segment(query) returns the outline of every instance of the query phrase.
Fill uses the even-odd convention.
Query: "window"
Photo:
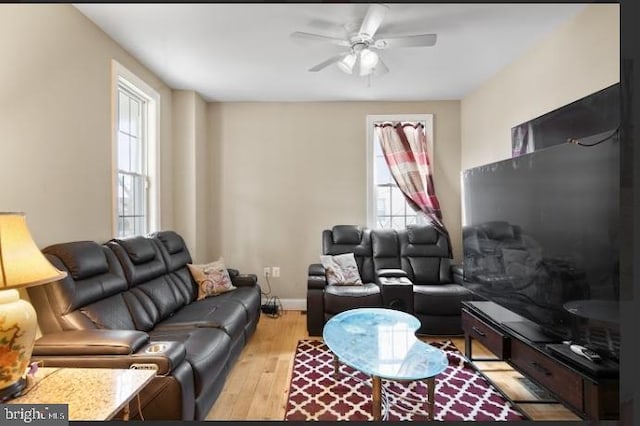
[[[159,95],[140,80],[115,62],[115,110],[114,114],[115,142],[115,218],[114,234],[119,238],[137,235],[143,235],[157,229],[158,216],[157,153],[156,145],[157,133],[155,126],[157,122],[157,108]]]
[[[386,122],[421,122],[431,142],[432,115],[400,115],[378,116],[367,116],[367,198],[368,202],[367,211],[368,226],[374,228],[381,228],[402,229],[411,224],[425,224],[429,222],[423,215],[416,212],[410,207],[391,174],[374,128],[375,124]]]

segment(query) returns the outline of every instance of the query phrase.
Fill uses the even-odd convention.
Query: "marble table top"
[[[155,375],[155,370],[116,369],[94,368],[39,368],[34,377],[34,382],[25,389],[23,395],[7,402],[9,404],[68,404],[69,420],[101,421],[111,419],[149,383]],[[132,413],[138,409],[134,401],[131,409]]]

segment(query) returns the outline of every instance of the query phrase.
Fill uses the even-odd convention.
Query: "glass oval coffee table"
[[[419,340],[415,335],[420,326],[420,322],[416,317],[400,311],[382,308],[359,308],[340,313],[331,318],[324,326],[323,335],[324,342],[334,354],[335,372],[337,377],[339,364],[341,362],[372,377],[372,413],[374,420],[382,420],[382,379],[397,381],[407,381],[422,380],[426,383],[428,391],[426,405],[428,418],[433,421],[435,377],[444,371],[448,365],[446,354],[441,350]]]

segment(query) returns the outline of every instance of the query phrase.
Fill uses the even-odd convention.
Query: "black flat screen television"
[[[465,285],[484,299],[493,301],[537,324],[544,334],[560,341],[565,340],[581,343],[616,356],[619,351],[618,303],[619,283],[619,143],[616,137],[599,134],[581,140],[585,146],[567,143],[546,148],[514,158],[463,171],[463,203],[464,219],[463,240]]]

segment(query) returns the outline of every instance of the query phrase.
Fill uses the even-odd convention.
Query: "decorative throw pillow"
[[[199,285],[197,301],[210,296],[215,296],[236,289],[232,284],[229,274],[224,264],[223,257],[216,261],[205,264],[187,264],[190,272],[194,279]]]
[[[325,269],[328,283],[330,285],[364,285],[359,274],[358,267],[353,253],[347,253],[345,254],[337,255],[333,256],[329,255],[325,255],[321,256],[321,262]]]

